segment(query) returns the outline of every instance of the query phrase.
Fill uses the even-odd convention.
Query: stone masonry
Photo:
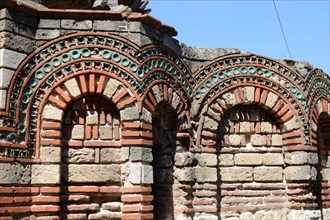
[[[233,49],[215,49],[190,47],[173,39],[177,31],[148,15],[147,1],[133,0],[77,1],[7,0],[0,2],[0,220],[44,220],[169,219],[192,220],[212,219],[237,220],[260,220],[271,219],[294,220],[330,219],[330,78],[323,71],[303,62],[278,60]]]

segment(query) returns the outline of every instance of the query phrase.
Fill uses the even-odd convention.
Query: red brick
[[[14,207],[0,207],[0,214],[3,213],[21,213],[30,212],[30,207],[24,206],[18,206]]]
[[[13,217],[9,216],[5,217],[0,217],[0,220],[13,220]]]
[[[71,193],[80,192],[86,193],[90,192],[95,193],[99,192],[99,187],[95,186],[70,186],[67,188],[67,192],[73,192]]]
[[[125,187],[122,189],[123,193],[140,193],[151,192],[152,190],[152,188],[150,187]]]
[[[33,200],[32,199],[31,197],[14,197],[14,203],[29,203]]]
[[[60,146],[61,144],[61,140],[59,139],[41,139],[41,145],[44,146]]]
[[[90,94],[94,94],[95,92],[95,75],[94,74],[90,74],[89,77],[89,92]]]
[[[96,94],[99,95],[101,95],[102,94],[105,81],[105,76],[103,75],[101,75],[99,79],[98,85],[96,90]]]
[[[60,100],[55,97],[51,95],[48,99],[49,99],[49,101],[53,103],[58,106],[58,107],[62,109],[66,109],[67,105],[67,103],[63,102],[65,101]]]
[[[140,205],[124,205],[122,208],[122,212],[139,212],[141,210]]]
[[[109,186],[111,187],[100,187],[100,193],[121,193],[121,188],[119,187],[113,187]]]
[[[41,134],[42,137],[49,138],[60,138],[61,136],[61,131],[42,131]]]
[[[128,93],[126,89],[122,89],[121,91],[112,98],[112,102],[115,104],[117,104],[119,101],[121,99]]]
[[[37,203],[53,203],[60,202],[60,197],[58,196],[33,196],[32,198],[32,202]]]
[[[61,129],[61,125],[62,126],[60,122],[47,122],[43,121],[42,124],[42,128],[45,130],[50,130],[55,129],[53,130]]]
[[[59,187],[41,187],[40,190],[41,193],[44,194],[42,193],[56,194],[61,192],[61,188]]]
[[[154,196],[152,195],[141,195],[141,201],[144,202],[151,202],[154,198]]]
[[[1,197],[0,202],[0,204],[9,204],[13,203],[14,200],[13,197]]]
[[[124,107],[133,103],[136,101],[135,98],[131,97],[128,98],[124,100],[121,100],[117,105],[117,109],[120,110],[124,108]]]
[[[72,98],[63,90],[59,87],[58,86],[55,90],[59,95],[66,103],[70,103],[72,100]]]
[[[125,195],[121,196],[121,201],[124,202],[140,202],[141,200],[141,196],[139,195]]]
[[[88,93],[87,85],[86,80],[84,75],[80,75],[79,78],[80,85],[81,87],[81,91],[83,95],[87,95]]]
[[[60,211],[60,206],[50,205],[35,205],[31,206],[31,212],[40,212],[44,213],[45,212],[56,212]]]
[[[123,139],[122,141],[122,145],[142,145],[151,146],[153,145],[153,141],[152,140],[138,139]]]

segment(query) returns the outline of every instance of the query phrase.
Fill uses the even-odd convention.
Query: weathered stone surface
[[[108,203],[103,203],[101,207],[103,208],[101,209],[112,211],[121,211],[121,209],[122,203],[120,202],[106,202]]]
[[[162,100],[162,96],[161,98],[160,91],[158,85],[156,85],[152,87],[152,90],[156,99],[157,103],[160,103]]]
[[[97,125],[99,121],[98,113],[94,111],[88,111],[87,114],[86,119],[86,123],[89,125]]]
[[[61,173],[60,165],[47,165],[43,164],[41,165],[37,164],[33,164],[32,167],[32,172],[31,183],[34,184],[58,184],[60,183],[60,179]]]
[[[283,142],[282,135],[277,134],[273,134],[272,137],[272,146],[283,146]]]
[[[42,116],[43,114],[43,119],[47,119],[57,121],[62,121],[63,114],[64,114],[63,110],[60,109],[50,104],[48,104],[44,106],[43,112]]]
[[[122,31],[127,32],[128,28],[132,29],[131,28],[131,22],[129,23],[126,21],[122,21],[104,20],[94,20],[93,23],[93,30],[102,31]]]
[[[14,72],[15,71],[4,68],[0,68],[0,89],[4,89],[8,88],[10,82],[14,73]]]
[[[179,104],[181,100],[179,96],[174,92],[173,95],[171,105],[173,109],[176,109]]]
[[[266,181],[266,182],[271,181],[281,181],[283,180],[282,169],[281,167],[255,167],[254,170],[254,180],[263,182]]]
[[[253,168],[251,167],[227,167],[225,168],[220,168],[221,180],[224,181],[233,182],[237,181],[241,182],[252,181],[253,179]]]
[[[182,153],[176,153],[174,157],[175,165],[176,166],[188,166],[192,165],[194,159],[194,155],[192,153],[188,152],[184,152]]]
[[[255,88],[253,87],[244,87],[245,99],[246,97],[245,102],[246,104],[250,104],[254,102],[254,98]]]
[[[240,153],[235,155],[235,164],[238,165],[251,165],[249,166],[257,165],[261,165],[263,161],[263,156],[262,154],[254,153]]]
[[[87,30],[91,30],[93,26],[93,22],[90,20],[85,20],[79,21],[70,19],[66,20],[65,19],[61,20],[61,27],[64,29],[68,29]]]
[[[26,56],[26,54],[15,52],[17,51],[14,51],[6,49],[0,49],[0,67],[15,69],[16,69],[21,62]]]
[[[60,163],[61,161],[61,148],[59,147],[41,147],[40,150],[40,159],[42,163],[46,162],[47,163]]]
[[[95,220],[112,219],[122,219],[122,213],[120,212],[102,212],[94,214],[89,214],[88,217],[89,220]]]
[[[60,36],[61,34],[60,30],[52,29],[39,29],[36,31],[35,38],[37,40],[51,40],[56,38]]]
[[[140,184],[141,182],[141,178],[142,174],[141,165],[139,164],[131,164],[129,168],[129,181],[133,184]]]
[[[6,101],[7,91],[5,90],[0,90],[0,109],[5,109],[6,105]]]
[[[301,219],[302,220],[322,219],[322,217],[321,210],[290,210],[288,214],[288,219],[291,220]],[[323,212],[323,219],[329,219],[329,215],[325,215],[327,214]]]
[[[182,168],[178,169],[178,168],[174,171],[173,175],[178,181],[183,182],[191,182],[195,180],[195,175],[194,168]]]
[[[271,92],[269,92],[266,100],[265,107],[267,109],[271,109],[275,106],[276,102],[277,104],[278,96]]]
[[[255,220],[287,220],[287,215],[286,211],[282,210],[270,210],[266,211],[257,211],[255,214]]]
[[[262,146],[262,136],[258,134],[253,134],[255,135],[251,135],[251,144],[254,146]]]
[[[153,167],[148,165],[142,165],[141,170],[142,168],[142,172],[141,183],[144,184],[153,184]]]
[[[227,107],[231,107],[235,105],[236,104],[235,97],[233,93],[228,93],[230,92],[226,93],[227,94],[223,95],[223,99],[225,102],[227,106]]]
[[[79,87],[78,84],[77,80],[74,78],[71,79],[66,81],[65,82],[64,84],[67,90],[70,94],[73,99],[77,99],[77,98],[81,97],[81,92]]]
[[[72,164],[68,165],[68,181],[70,182],[83,183],[89,182],[87,183],[98,182],[120,182],[121,174],[121,169],[120,165],[100,165],[96,164],[90,165],[79,165]]]
[[[38,28],[51,28],[53,29],[60,28],[61,21],[56,19],[40,19],[38,26]]]
[[[284,160],[283,155],[282,153],[265,153],[267,154],[263,154],[263,165],[282,165],[284,164]]]
[[[307,180],[315,180],[317,172],[315,168],[307,165],[303,165],[305,166],[290,166],[285,168],[285,176],[286,180],[290,181]]]
[[[232,154],[221,154],[218,156],[219,160],[219,164],[222,166],[230,166],[234,165],[234,155]]]
[[[153,159],[152,150],[151,148],[139,147],[131,147],[130,149],[131,161],[135,162],[138,161],[148,162],[152,162]]]
[[[84,140],[85,130],[85,129],[84,125],[74,125],[72,129],[72,139],[75,140]]]
[[[218,179],[218,175],[217,170],[216,168],[202,167],[196,167],[195,170],[195,177],[197,182],[216,182]]]
[[[218,127],[218,122],[211,118],[206,116],[204,120],[203,129],[212,131],[216,131]]]
[[[254,215],[250,212],[244,212],[240,214],[240,219],[243,220],[255,220]]]
[[[203,153],[201,154],[195,154],[195,159],[197,159],[199,165],[203,167],[206,166],[216,166],[218,163],[217,159],[218,159],[216,154]]]
[[[299,152],[287,153],[285,155],[285,161],[287,164],[294,165],[312,164],[317,164],[318,162],[318,157],[316,153],[311,153],[300,151]]]
[[[101,162],[104,163],[118,163],[123,162],[128,159],[128,157],[124,155],[122,149],[112,148],[101,148],[100,159]]]
[[[261,122],[261,124],[260,128],[262,133],[272,133],[272,124],[268,122]]]
[[[139,112],[137,108],[137,106],[132,106],[134,107],[130,107],[123,109],[125,110],[120,111],[121,122],[122,121],[138,120],[140,117]]]
[[[240,146],[241,144],[241,137],[240,135],[232,134],[234,135],[229,135],[229,142],[230,146]]]
[[[76,149],[72,148],[69,148],[64,150],[63,158],[65,162],[70,163],[91,163],[95,162],[95,152],[93,148],[80,148]]]
[[[31,165],[25,165],[17,163],[0,163],[0,171],[1,169],[0,176],[0,184],[29,184],[31,179]]]
[[[240,125],[240,133],[250,133],[251,131],[251,123],[249,122],[242,122],[238,125]]]
[[[123,84],[122,83],[115,79],[111,78],[108,82],[103,92],[103,95],[109,99],[110,101],[112,97],[116,92],[119,86]]]
[[[296,129],[300,128],[299,127],[299,123],[295,117],[294,117],[288,121],[283,124],[285,125],[281,125],[282,129],[282,131],[290,131]]]

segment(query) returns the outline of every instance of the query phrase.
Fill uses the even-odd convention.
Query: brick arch
[[[199,126],[197,132],[197,137],[196,142],[197,146],[201,144],[201,137],[204,129],[202,125],[206,117],[216,122],[220,121],[223,114],[231,108],[238,105],[249,105],[251,104],[259,106],[267,111],[276,119],[277,123],[281,124],[282,130],[286,131],[288,138],[287,145],[296,144],[303,144],[302,137],[304,136],[300,130],[300,124],[295,111],[287,100],[282,97],[277,91],[273,91],[259,85],[245,84],[228,88],[224,91],[211,99],[208,105],[203,106],[203,110],[201,110],[202,116],[199,121]]]
[[[124,83],[110,75],[99,72],[92,73],[81,72],[66,77],[59,82],[53,85],[52,89],[47,92],[44,98],[40,103],[40,107],[38,113],[38,120],[36,138],[36,158],[40,157],[39,150],[40,146],[45,145],[61,145],[61,136],[49,136],[50,140],[40,140],[40,135],[42,136],[41,130],[46,130],[53,129],[52,127],[48,128],[49,125],[43,123],[44,120],[49,120],[58,123],[63,121],[64,111],[71,103],[87,95],[100,96],[109,101],[116,107],[117,111],[122,110],[129,106],[136,104],[137,101],[132,92],[126,87]],[[43,136],[43,138],[47,138],[47,136]]]

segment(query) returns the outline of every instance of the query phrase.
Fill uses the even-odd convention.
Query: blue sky
[[[290,59],[277,17],[275,9],[272,0],[261,0],[257,1],[247,0],[215,0],[211,1],[201,0],[150,0],[148,6],[152,11],[150,14],[164,23],[173,27],[180,33],[175,38],[184,43],[190,46],[196,46],[216,48],[237,48],[241,50],[263,55],[277,59]],[[330,74],[330,0],[275,0],[282,24],[293,60],[306,61]]]

